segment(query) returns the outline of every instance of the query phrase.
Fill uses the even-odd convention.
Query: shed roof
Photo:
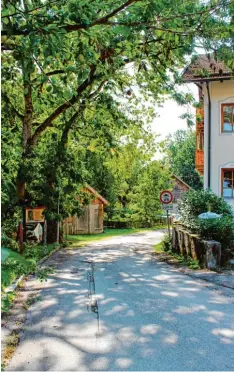
[[[192,190],[192,187],[190,186],[179,177],[176,175],[174,174],[173,173],[172,178],[175,179],[180,182],[189,189]]]
[[[109,202],[97,192],[94,188],[87,184],[84,186],[97,198],[102,201],[104,205],[109,205]]]
[[[188,65],[184,70],[182,76],[184,81],[189,82],[196,82],[214,80],[227,80],[232,78],[233,76],[232,70],[225,66],[224,62],[215,60],[214,56],[206,55],[198,55],[191,64]]]

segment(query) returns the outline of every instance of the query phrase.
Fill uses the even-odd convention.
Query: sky
[[[190,105],[184,106],[177,105],[176,101],[170,99],[166,99],[164,104],[154,108],[156,112],[156,116],[151,123],[151,128],[153,132],[158,135],[157,140],[158,141],[164,140],[166,136],[175,132],[180,129],[187,129],[187,123],[186,119],[181,119],[180,116],[188,111],[195,115],[195,108]],[[181,92],[188,93],[192,93],[196,101],[198,101],[198,89],[196,85],[192,83],[184,84],[177,88]],[[127,68],[126,67],[127,71],[132,77],[134,74],[133,64],[129,64]],[[145,107],[149,107],[153,103],[146,102],[142,96],[141,99]],[[162,154],[157,151],[154,158],[158,159],[162,157]],[[131,88],[137,96],[138,93],[138,89],[131,86]],[[201,47],[198,51],[199,53],[204,51]],[[181,71],[182,74],[182,68]]]
[[[172,133],[180,129],[187,129],[187,124],[185,119],[178,118],[181,115],[187,112],[187,107],[180,106],[173,100],[169,99],[164,102],[163,107],[157,107],[156,109],[157,115],[151,124],[151,127],[154,132],[160,135],[160,139],[164,139],[167,135]],[[181,91],[193,93],[196,100],[198,99],[198,88],[193,84],[185,84]],[[192,106],[188,106],[190,111],[195,114],[195,110]]]
[[[186,119],[180,119],[179,116],[187,111],[183,106],[179,106],[175,101],[171,100],[167,100],[161,109],[160,106],[157,110],[159,117],[156,117],[154,121],[150,124],[154,133],[160,134],[161,139],[165,138],[168,134],[172,133],[179,129],[187,129]],[[180,91],[192,93],[198,102],[198,89],[196,85],[192,83],[187,83],[189,84],[184,84]],[[201,46],[195,48],[196,53],[201,54],[205,54],[213,51],[206,50]],[[190,111],[195,114],[195,108],[189,106]],[[189,56],[188,61],[191,60]]]
[[[164,102],[163,107],[156,107],[155,111],[157,112],[157,115],[151,124],[152,131],[159,136],[156,140],[159,142],[164,139],[168,135],[173,133],[180,129],[187,129],[187,124],[186,119],[181,119],[180,116],[188,111],[195,115],[195,108],[190,105],[186,106],[188,107],[178,105],[175,100],[169,99]],[[195,100],[198,100],[198,88],[193,84],[185,84],[179,91],[193,93]],[[163,157],[163,153],[158,150],[154,155],[153,159],[158,160]]]

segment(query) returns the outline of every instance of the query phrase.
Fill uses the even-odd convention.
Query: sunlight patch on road
[[[178,293],[170,291],[162,291],[161,294],[166,296],[173,297],[178,297],[179,296]]]
[[[150,325],[145,325],[140,328],[140,333],[145,334],[156,334],[159,330],[161,327],[157,325],[153,324],[148,324]]]
[[[131,360],[127,358],[118,358],[116,361],[116,365],[121,368],[127,368],[132,364],[132,360]]]
[[[163,338],[163,342],[167,344],[176,344],[178,340],[178,335],[174,334],[176,333],[172,333],[167,336]]]
[[[218,329],[214,329],[212,332],[212,334],[216,335],[217,336],[222,336],[230,338],[234,338],[234,330],[228,329],[222,329],[216,328]]]

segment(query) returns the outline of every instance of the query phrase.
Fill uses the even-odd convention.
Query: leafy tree
[[[114,101],[112,105],[112,112],[105,107],[105,103],[102,102],[100,108],[96,102],[96,107],[92,107],[92,118],[90,116],[91,109],[87,105],[81,120],[77,120],[76,129],[64,138],[64,132],[58,130],[48,129],[42,138],[30,159],[30,163],[27,176],[29,182],[26,195],[31,205],[35,203],[44,204],[48,207],[47,217],[52,213],[51,217],[56,218],[56,214],[58,199],[60,199],[60,215],[64,217],[68,215],[80,214],[82,206],[80,200],[84,201],[84,195],[82,191],[85,182],[89,182],[101,192],[104,191],[105,179],[101,179],[104,175],[102,171],[105,167],[104,161],[104,157],[109,156],[114,150],[116,138],[113,128],[121,127],[126,123],[131,124],[131,121],[122,114],[117,116],[117,110],[114,117],[119,121],[113,125]],[[107,170],[105,176],[108,176]],[[76,198],[80,195],[80,199]],[[105,115],[103,118],[101,114]]]
[[[148,131],[143,136],[137,130],[130,135],[125,137],[110,158],[105,163],[113,177],[113,181],[111,188],[113,195],[115,195],[115,202],[112,203],[112,210],[108,214],[109,218],[119,221],[123,221],[144,226],[151,226],[157,219],[157,214],[161,213],[161,205],[159,201],[159,195],[162,190],[170,185],[170,175],[166,167],[162,166],[161,162],[152,160],[155,150],[158,145],[154,136]]]
[[[19,127],[22,145],[17,172],[17,191],[20,199],[25,200],[25,184],[29,181],[31,164],[38,152],[37,148],[40,142],[45,140],[47,130],[52,129],[60,132],[60,139],[66,144],[70,130],[76,131],[77,121],[81,120],[87,107],[91,102],[95,106],[99,98],[108,107],[110,92],[134,97],[132,85],[137,85],[139,90],[148,98],[152,97],[156,99],[163,93],[171,91],[171,85],[168,70],[172,73],[184,63],[183,55],[191,53],[198,39],[207,41],[217,40],[217,34],[222,34],[224,42],[229,39],[232,18],[228,17],[234,9],[227,2],[203,3],[198,2],[168,1],[128,0],[117,5],[115,0],[106,1],[72,0],[39,1],[29,0],[14,0],[10,2],[3,0],[2,18],[3,26],[2,34],[3,48],[3,97],[6,110],[13,111],[14,121],[11,130]],[[127,72],[127,65],[137,73],[133,76]]]
[[[121,136],[122,132],[119,138],[119,144],[110,158],[106,162],[107,169],[113,174],[114,181],[112,185],[112,190],[116,197],[115,200],[115,207],[118,211],[119,217],[124,218],[129,212],[129,204],[131,201],[131,194],[135,186],[138,184],[141,171],[151,159],[155,152],[156,146],[155,139],[150,130],[143,127],[141,128],[133,126],[124,132],[125,136]]]
[[[199,174],[195,168],[195,143],[196,139],[194,130],[188,129],[190,130],[178,130],[172,135],[168,135],[163,145],[164,150],[166,155],[165,154],[164,162],[170,166],[171,172],[180,177],[194,189],[198,189],[202,188],[202,182],[201,178]]]
[[[154,160],[145,166],[141,171],[138,177],[138,184],[135,186],[131,196],[131,201],[130,206],[132,209],[132,220],[143,223],[143,225],[148,226],[152,226],[154,222],[158,220],[158,216],[161,212],[161,204],[159,199],[160,193],[163,189],[166,189],[171,186],[170,175],[169,171],[162,166],[161,162]]]

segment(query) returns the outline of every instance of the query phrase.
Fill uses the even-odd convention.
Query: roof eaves
[[[179,177],[177,175],[173,174],[172,177],[173,178],[174,178],[181,182],[182,183],[191,190],[192,190],[194,189],[190,186]]]
[[[109,202],[97,192],[94,188],[87,184],[84,186],[94,195],[106,205],[109,205]]]
[[[185,67],[182,73],[182,78],[184,82],[190,82],[217,81],[228,80],[234,78],[233,71],[229,67],[225,66],[224,62],[215,60],[214,57],[206,55],[201,54],[192,59],[191,63]]]
[[[193,76],[189,77],[188,78],[184,77],[183,78],[184,81],[189,83],[190,82],[199,82],[214,81],[231,80],[233,78],[234,78],[231,74],[224,74],[226,75],[215,76],[197,77]]]

